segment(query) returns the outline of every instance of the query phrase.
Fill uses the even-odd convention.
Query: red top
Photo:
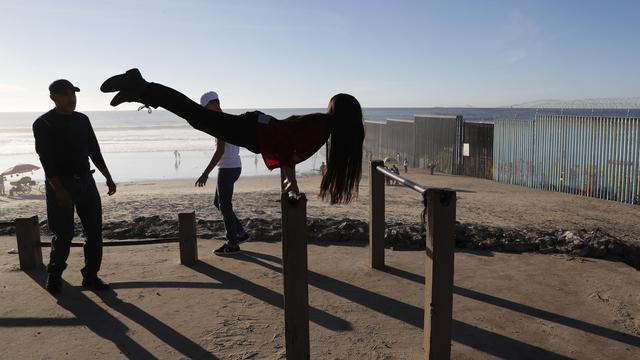
[[[264,114],[259,114],[257,128],[257,140],[265,165],[271,170],[283,166],[293,166],[307,159],[317,152],[327,141],[330,135],[328,123],[329,116],[321,113],[298,116],[292,116],[284,120],[279,120]]]

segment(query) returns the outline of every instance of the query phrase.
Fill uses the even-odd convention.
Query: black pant
[[[54,233],[50,255],[50,259],[47,271],[54,274],[62,274],[66,266],[66,262],[69,255],[71,242],[74,236],[74,207],[81,221],[86,241],[83,247],[85,266],[81,271],[84,278],[91,279],[96,277],[101,265],[102,255],[102,214],[101,199],[92,175],[88,174],[80,177],[61,177],[62,184],[72,198],[74,206],[70,208],[63,208],[58,205],[55,192],[48,182],[46,188],[46,198],[49,229]]]
[[[160,106],[180,117],[186,120],[190,125],[196,129],[204,132],[231,144],[243,147],[255,153],[260,153],[257,139],[257,124],[258,112],[250,112],[239,115],[234,115],[222,112],[213,111],[205,108],[193,101],[183,94],[173,89],[157,83],[149,83],[144,89],[142,95],[142,100],[144,104],[155,107]]]

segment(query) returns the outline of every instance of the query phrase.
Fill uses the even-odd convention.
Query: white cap
[[[201,96],[200,101],[201,106],[206,107],[209,102],[213,100],[219,100],[218,94],[214,91],[210,91],[205,93]]]

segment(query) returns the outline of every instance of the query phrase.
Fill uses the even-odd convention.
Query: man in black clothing
[[[109,287],[98,276],[102,258],[102,214],[101,199],[90,169],[89,158],[106,179],[109,195],[116,193],[116,187],[104,161],[93,129],[87,116],[76,111],[76,93],[79,89],[66,80],[56,80],[49,86],[50,98],[55,104],[55,108],[40,116],[33,124],[36,151],[40,158],[46,177],[46,198],[49,229],[54,233],[47,270],[49,274],[46,287],[49,292],[56,293],[60,291],[62,273],[66,267],[66,263],[74,233],[74,208],[80,218],[86,239],[84,246],[84,257],[85,265],[81,272],[83,276],[82,285],[95,290],[103,290]]]

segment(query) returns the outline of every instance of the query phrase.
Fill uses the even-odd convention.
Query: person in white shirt
[[[222,214],[225,226],[227,242],[213,252],[217,255],[229,255],[237,253],[240,251],[239,243],[248,240],[249,236],[245,231],[240,221],[233,210],[232,201],[234,187],[234,183],[239,179],[242,168],[241,159],[239,155],[239,147],[225,142],[220,139],[216,138],[216,149],[210,162],[195,184],[198,188],[205,186],[211,171],[218,165],[218,170],[217,185],[214,200],[214,205]],[[211,91],[201,95],[200,104],[210,110],[221,112],[219,97],[216,92]]]

